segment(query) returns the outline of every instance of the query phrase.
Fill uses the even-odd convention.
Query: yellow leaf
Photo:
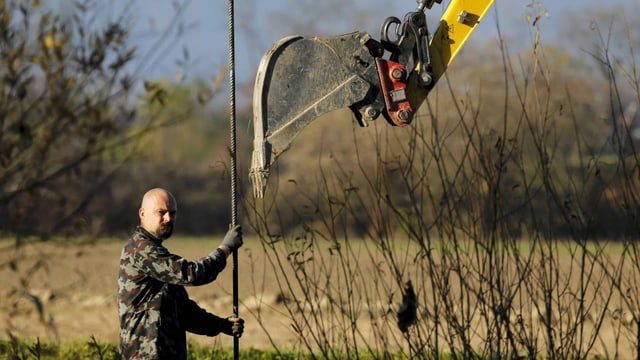
[[[50,50],[60,50],[60,48],[64,45],[64,41],[61,39],[57,39],[55,35],[56,31],[52,31],[45,37],[43,42],[45,47]]]
[[[42,140],[46,142],[48,142],[51,140],[52,136],[50,131],[44,129],[39,127],[36,131],[37,136]]]
[[[48,49],[52,49],[54,46],[55,42],[54,38],[52,34],[48,34],[44,39],[44,46]]]
[[[18,72],[20,68],[21,61],[20,59],[16,57],[15,59],[14,57],[10,63],[10,67],[12,72],[16,73]]]
[[[220,66],[220,70],[218,74],[212,80],[212,82],[215,88],[219,88],[222,84],[225,79],[226,75],[227,66],[224,64]]]

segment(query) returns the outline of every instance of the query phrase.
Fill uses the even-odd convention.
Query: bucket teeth
[[[253,153],[252,154],[252,164],[249,173],[249,175],[253,190],[253,196],[256,198],[263,198],[265,192],[269,175],[269,167],[267,161],[267,153],[266,149],[267,145],[264,141],[260,141],[260,144],[255,144]]]

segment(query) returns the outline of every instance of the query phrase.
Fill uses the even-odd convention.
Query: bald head
[[[140,222],[140,226],[156,237],[162,240],[169,238],[171,236],[177,213],[177,203],[173,195],[165,189],[159,188],[155,188],[146,192],[143,197],[139,211]]]

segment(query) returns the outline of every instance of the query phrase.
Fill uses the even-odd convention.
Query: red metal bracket
[[[385,103],[389,117],[393,124],[399,126],[405,126],[411,123],[414,114],[413,110],[408,101],[406,91],[408,74],[405,66],[394,61],[376,58],[376,64]]]

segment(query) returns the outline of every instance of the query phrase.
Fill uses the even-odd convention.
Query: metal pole
[[[236,125],[235,90],[235,59],[234,36],[234,0],[228,0],[228,16],[229,24],[228,28],[229,38],[229,73],[230,95],[230,148],[231,206],[231,227],[238,224],[237,204],[238,200],[237,189],[236,149]],[[239,317],[238,304],[238,258],[237,249],[234,249],[233,254],[233,317]],[[234,360],[239,359],[239,338],[234,336]]]

